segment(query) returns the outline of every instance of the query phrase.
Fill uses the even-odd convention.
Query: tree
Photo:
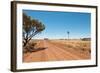
[[[23,47],[25,47],[32,38],[33,37],[37,34],[44,30],[45,28],[44,24],[38,20],[36,19],[34,19],[24,13],[23,14]]]

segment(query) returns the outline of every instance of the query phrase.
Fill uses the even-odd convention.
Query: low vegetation
[[[90,41],[86,40],[85,41],[81,40],[50,40],[51,43],[57,45],[55,46],[60,46],[58,47],[62,46],[64,49],[64,50],[68,51],[73,52],[76,54],[81,55],[88,55],[86,56],[90,57],[91,51],[91,47],[90,43],[91,45]]]

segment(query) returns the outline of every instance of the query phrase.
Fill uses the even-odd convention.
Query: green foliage
[[[43,23],[36,19],[32,18],[24,13],[23,14],[23,46],[26,46],[27,44],[32,38],[33,37],[37,34],[44,30],[45,29],[45,25]]]

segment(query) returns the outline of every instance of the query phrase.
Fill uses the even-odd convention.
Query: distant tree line
[[[81,40],[86,41],[88,41],[92,39],[90,38],[81,38]]]

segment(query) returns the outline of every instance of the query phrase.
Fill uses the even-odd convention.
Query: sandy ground
[[[85,49],[81,49],[81,47],[73,47],[76,46],[72,44],[75,44],[73,43],[71,44],[73,45],[72,47],[68,46],[70,44],[67,44],[64,42],[65,43],[53,41],[47,40],[40,40],[42,41],[37,41],[37,43],[36,47],[40,48],[37,50],[38,51],[25,53],[23,55],[23,62],[32,62],[47,61],[56,61],[71,60],[79,60],[90,59],[91,58],[90,54],[92,53],[89,52],[90,48],[89,45],[87,50],[87,48]],[[85,46],[87,46],[86,44]]]

